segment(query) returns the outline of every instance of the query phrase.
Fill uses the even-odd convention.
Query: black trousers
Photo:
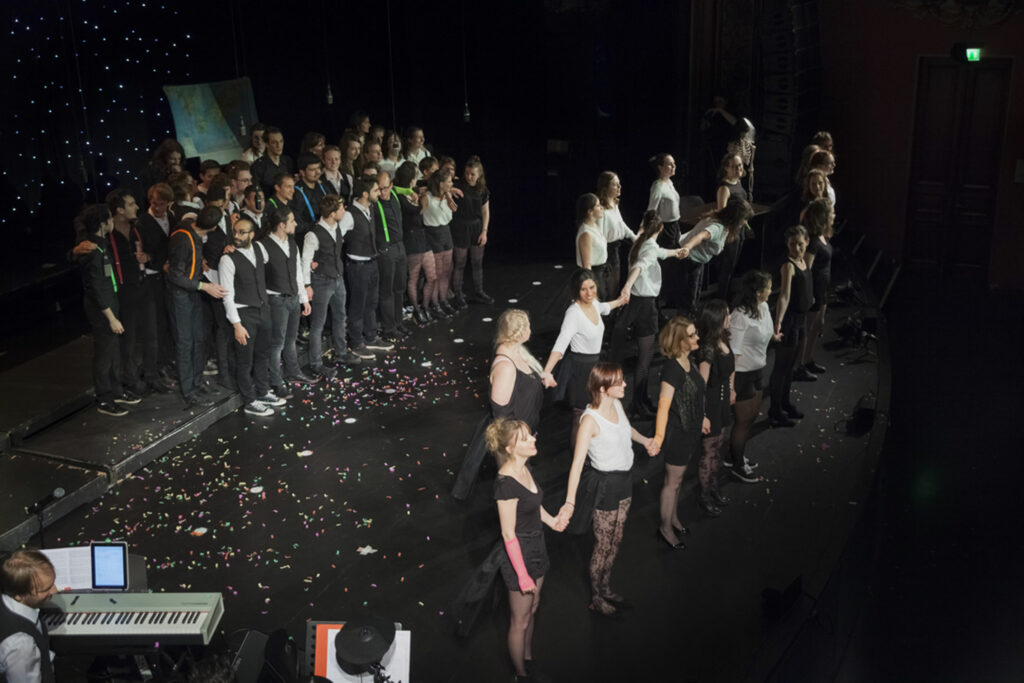
[[[235,377],[239,390],[246,404],[256,400],[270,391],[269,368],[272,331],[269,304],[260,307],[248,306],[237,309],[242,325],[249,335],[245,345],[240,344],[235,338],[232,342]]]
[[[379,300],[380,324],[385,335],[394,334],[401,321],[401,317],[403,296],[407,285],[407,259],[404,245],[399,242],[393,244],[387,251],[380,254],[377,259],[379,274]]]
[[[130,388],[135,388],[140,382],[141,378],[139,356],[137,349],[139,335],[142,295],[142,289],[141,284],[124,284],[119,287],[117,292],[119,311],[119,318],[124,328],[124,332],[119,339],[120,353],[120,373],[122,383]]]
[[[790,394],[794,370],[798,358],[805,329],[805,315],[786,315],[781,326],[782,340],[775,350],[775,359],[769,382],[769,391],[771,399],[769,414],[774,417],[779,418],[784,417],[784,408],[791,405]]]
[[[108,319],[95,305],[87,301],[84,306],[86,315],[91,327],[94,341],[94,350],[92,363],[94,388],[97,401],[103,403],[121,395],[123,391],[120,372],[120,337],[111,330]]]
[[[201,384],[205,362],[205,334],[201,295],[198,290],[186,290],[170,284],[167,288],[177,353],[178,374],[180,389],[183,397],[187,400],[195,396]]]
[[[173,357],[173,337],[169,320],[164,278],[161,274],[145,275],[139,285],[140,289],[137,329],[138,344],[141,360],[141,375],[144,382],[151,383],[158,377],[158,368],[168,365]]]
[[[345,275],[348,285],[348,331],[351,346],[355,348],[374,340],[377,334],[376,312],[379,293],[379,272],[377,260],[362,261],[349,259],[345,267]]]

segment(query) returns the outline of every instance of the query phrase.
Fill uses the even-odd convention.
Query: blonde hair
[[[524,433],[530,430],[524,421],[502,418],[496,418],[487,428],[485,432],[485,438],[488,449],[495,457],[499,468],[503,466],[511,457],[510,449],[515,445]]]
[[[526,311],[519,309],[508,309],[502,313],[497,322],[497,329],[494,342],[496,346],[505,343],[519,344],[520,355],[527,363],[532,370],[539,375],[543,375],[543,367],[520,340],[524,331],[529,324],[529,317]]]
[[[696,325],[688,318],[680,316],[676,316],[669,321],[662,330],[658,340],[661,353],[667,358],[674,359],[683,355],[684,351],[684,344],[688,343],[688,339],[686,331],[688,327]]]

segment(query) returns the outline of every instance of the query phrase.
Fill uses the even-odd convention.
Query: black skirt
[[[599,354],[579,354],[568,350],[559,365],[556,381],[558,389],[555,396],[556,400],[566,399],[571,406],[581,410],[585,409],[590,400],[587,387],[590,372],[599,360]]]
[[[667,433],[661,451],[664,455],[664,461],[667,465],[680,466],[684,467],[688,465],[693,457],[701,452],[701,435],[699,431],[691,432],[685,431],[670,422],[667,428]]]
[[[592,468],[588,461],[581,475],[574,508],[568,531],[574,534],[583,534],[591,529],[594,510],[610,511],[618,509],[621,501],[631,498],[633,482],[631,471],[627,470],[603,472]]]
[[[451,231],[448,225],[442,226],[425,226],[426,239],[431,251],[436,253],[453,250],[453,244]]]
[[[550,568],[550,563],[546,549],[543,529],[537,531],[520,533],[517,537],[527,572],[535,582],[544,576]],[[518,577],[511,563],[503,543],[499,543],[496,550],[502,554],[498,559],[499,567],[504,583],[509,590],[518,591],[519,587]]]

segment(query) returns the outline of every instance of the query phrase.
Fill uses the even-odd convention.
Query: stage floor
[[[223,591],[226,611],[221,630],[286,628],[302,646],[306,620],[344,619],[354,608],[364,606],[412,629],[412,668],[415,681],[506,681],[511,671],[505,648],[506,603],[484,615],[471,637],[458,639],[446,614],[450,599],[500,536],[490,489],[494,466],[487,465],[469,501],[460,503],[448,495],[468,441],[485,408],[493,323],[505,307],[521,307],[538,314],[551,309],[570,272],[569,264],[487,265],[488,290],[499,299],[494,306],[473,305],[453,320],[424,327],[393,352],[336,380],[297,392],[286,408],[271,418],[251,419],[236,411],[125,480],[116,489],[47,528],[47,542],[53,546],[122,539],[147,560],[149,586],[156,591]],[[870,359],[854,362],[855,354],[820,351],[817,359],[830,369],[816,384],[795,383],[796,401],[808,415],[794,430],[766,430],[763,415],[747,454],[765,480],[757,485],[727,483],[725,491],[734,501],[717,520],[698,520],[693,486],[686,486],[679,510],[692,531],[686,551],[672,551],[654,537],[663,468],[661,458],[637,460],[633,504],[613,578],[615,587],[637,604],[622,623],[597,620],[588,611],[590,538],[546,533],[553,571],[546,577],[537,625],[534,655],[558,681],[636,680],[640,675],[658,675],[661,680],[758,681],[795,633],[811,601],[803,595],[789,616],[774,622],[761,615],[761,590],[783,587],[802,575],[805,595],[816,596],[842,549],[871,476],[866,437],[846,437],[841,428],[861,395],[877,390],[878,368]],[[535,471],[551,512],[563,501],[568,453],[569,411],[550,405],[543,416]],[[535,319],[531,349],[541,358],[550,350],[561,315]],[[69,659],[58,664],[72,679],[81,663]]]

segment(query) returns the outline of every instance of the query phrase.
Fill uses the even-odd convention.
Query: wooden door
[[[997,176],[1005,129],[1012,63],[1007,59],[988,59],[976,64],[961,64],[945,58],[922,58],[919,72],[909,193],[905,257],[908,265],[937,274],[986,279],[996,201]]]

